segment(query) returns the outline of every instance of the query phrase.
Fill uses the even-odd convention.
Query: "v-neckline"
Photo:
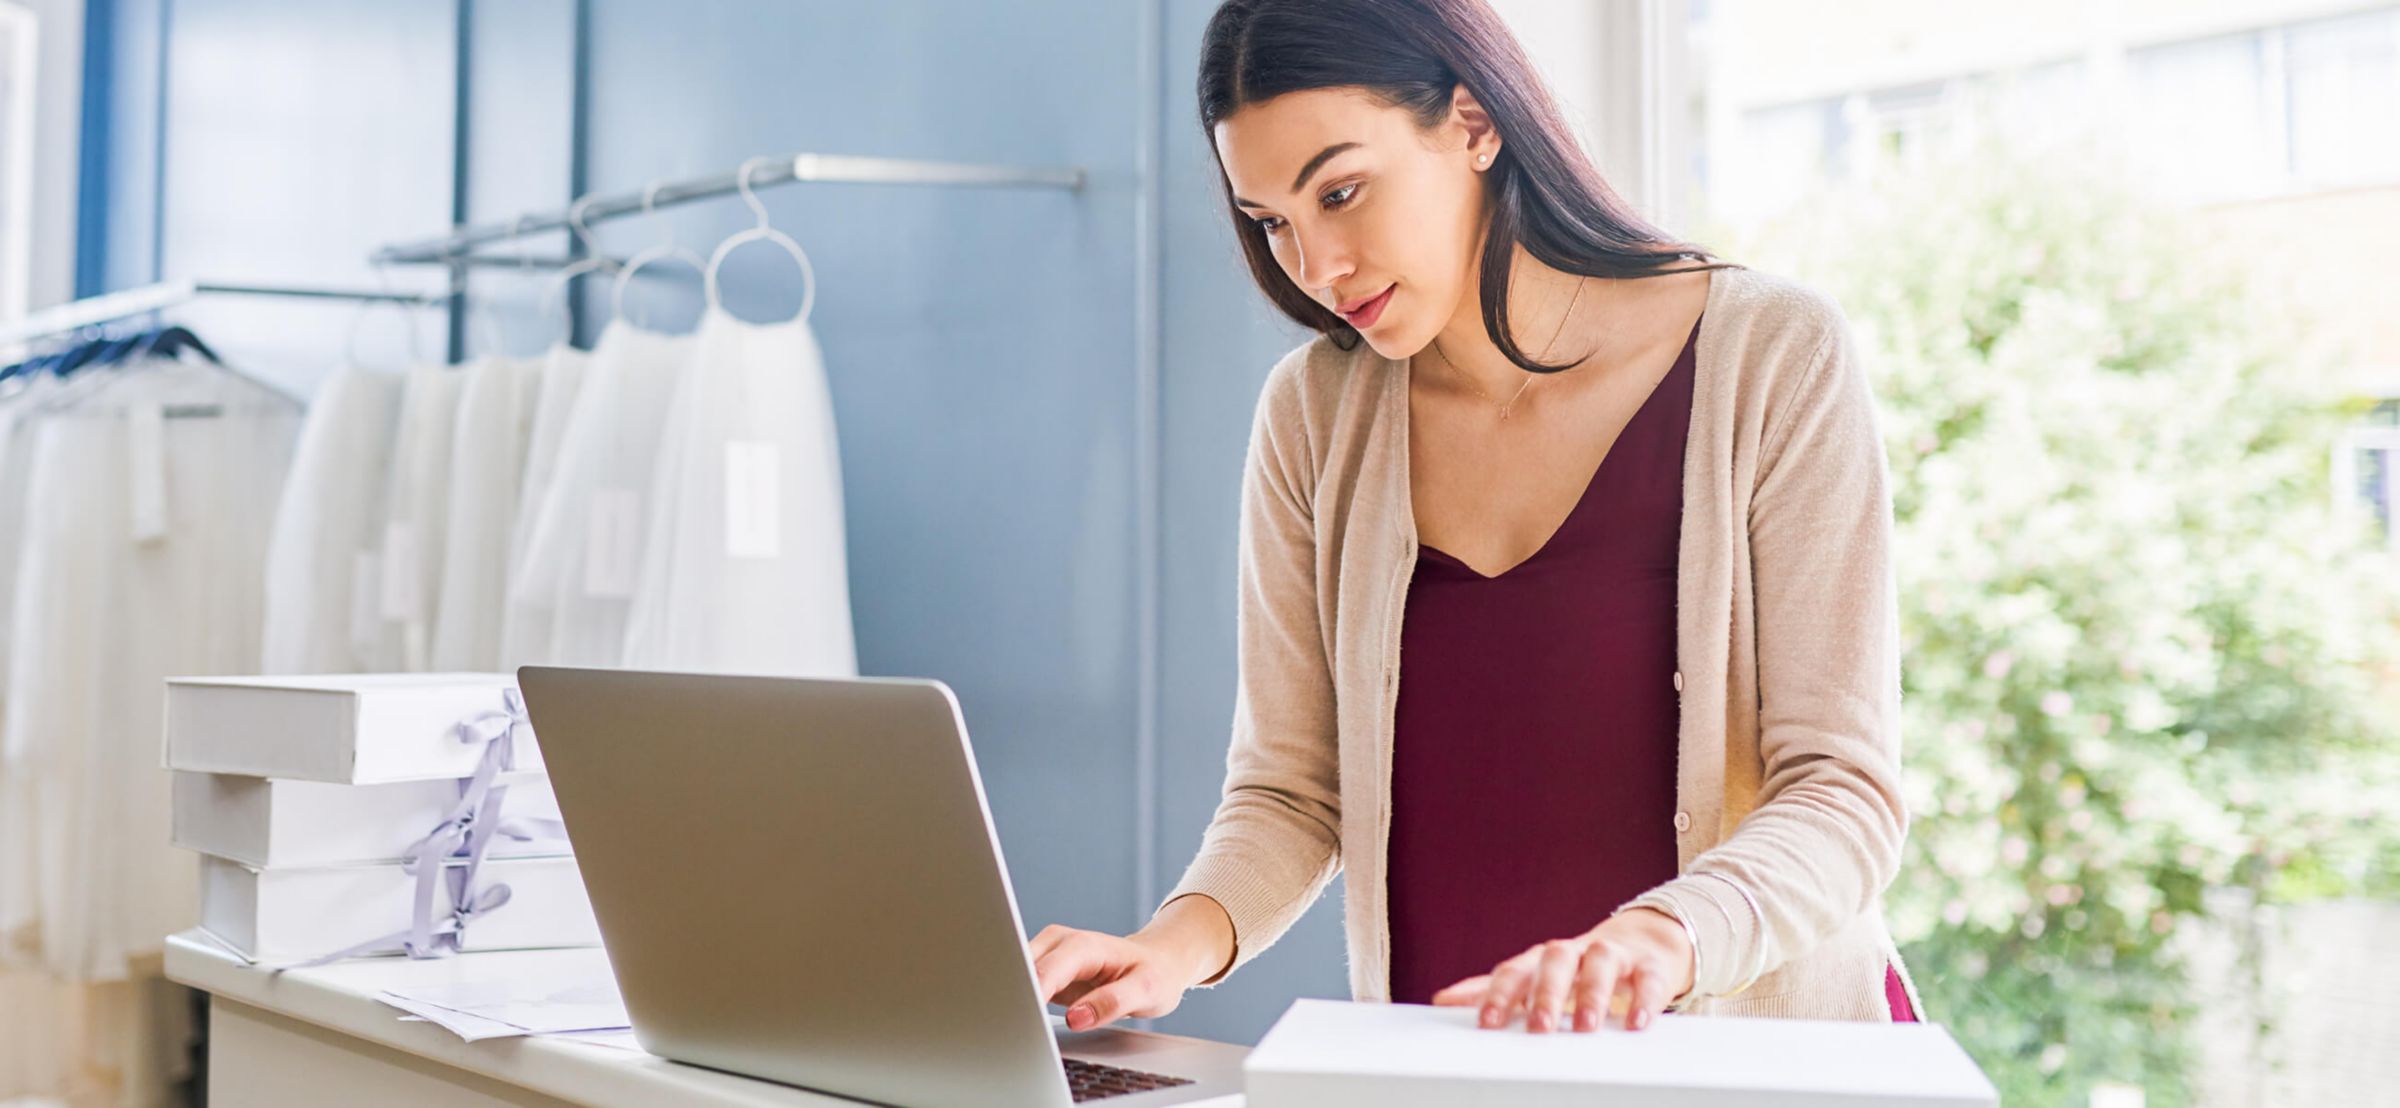
[[[1456,556],[1419,540],[1417,544],[1420,554],[1431,553],[1466,571],[1480,582],[1495,582],[1508,578],[1546,553],[1580,513],[1627,435],[1650,409],[1668,381],[1679,369],[1688,351],[1696,363],[1698,336],[1707,314],[1705,305],[1666,374],[1656,381],[1594,468],[1582,491],[1567,513],[1532,553],[1498,573],[1487,575]],[[1412,486],[1404,491],[1413,504]],[[1715,280],[1712,276],[1710,292],[1714,291]],[[1414,531],[1413,509],[1409,518]],[[1408,452],[1404,441],[1403,452]]]

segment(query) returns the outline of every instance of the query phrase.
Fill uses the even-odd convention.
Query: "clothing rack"
[[[509,259],[469,254],[475,246],[607,219],[639,214],[655,208],[733,194],[741,189],[741,169],[701,177],[657,183],[640,190],[585,197],[571,208],[500,222],[458,226],[445,235],[382,247],[370,257],[373,264],[505,264]],[[984,187],[1082,188],[1087,174],[1079,167],[1025,167],[808,153],[794,153],[754,159],[744,164],[757,166],[748,179],[752,189],[791,182],[823,182]]]
[[[205,294],[257,295],[428,305],[440,304],[451,296],[447,291],[419,293],[208,281],[178,280],[147,285],[72,301],[0,325],[0,349],[13,348],[27,342],[179,305]]]

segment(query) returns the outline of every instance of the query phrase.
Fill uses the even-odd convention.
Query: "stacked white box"
[[[411,846],[442,821],[461,796],[461,782],[447,779],[354,785],[177,770],[173,775],[172,845],[266,870],[400,861]],[[545,832],[561,818],[550,784],[542,773],[511,772],[496,779],[509,788],[503,804],[504,823],[533,822],[527,831]],[[552,856],[572,853],[564,838],[554,833],[532,833],[529,837],[495,836],[487,858]]]
[[[1683,1108],[1987,1108],[1998,1105],[1997,1091],[1971,1058],[1939,1024],[1663,1015],[1639,1032],[1608,1024],[1596,1031],[1527,1033],[1521,1020],[1501,1030],[1478,1027],[1478,1008],[1305,999],[1296,1000],[1244,1060],[1244,1091],[1251,1108],[1410,1108],[1460,1104],[1506,1104],[1514,1108],[1614,1104]]]
[[[515,682],[508,674],[447,673],[314,676],[176,678],[167,683],[166,765],[176,769],[282,779],[358,784],[466,777],[474,773],[484,754],[479,746],[458,741],[453,729],[462,721],[505,710]],[[525,772],[542,769],[540,752],[527,728],[513,733],[514,768]]]
[[[201,924],[229,948],[255,961],[289,965],[406,932],[413,924],[419,882],[402,860],[457,811],[494,742],[512,766],[489,766],[501,816],[468,895],[481,900],[496,886],[508,886],[507,902],[471,918],[457,945],[464,950],[598,946],[598,933],[531,731],[516,712],[514,678],[505,674],[386,674],[378,675],[189,678],[168,681],[164,755],[174,774],[173,842],[201,854]],[[438,928],[452,918],[452,891],[464,878],[465,858],[440,858],[429,920]]]
[[[288,964],[316,958],[398,933],[410,924],[416,879],[394,864],[263,869],[209,856],[201,857],[202,927],[232,949],[261,964]],[[598,946],[599,934],[572,856],[485,860],[478,875],[477,888],[506,884],[511,894],[508,903],[472,923],[462,934],[460,949],[477,950]],[[437,882],[435,918],[447,916],[449,881]]]

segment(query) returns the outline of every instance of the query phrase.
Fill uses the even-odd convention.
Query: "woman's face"
[[[1485,202],[1478,155],[1496,157],[1500,140],[1463,86],[1456,94],[1450,119],[1430,133],[1420,131],[1411,116],[1356,89],[1320,89],[1289,93],[1242,109],[1215,126],[1216,147],[1240,209],[1258,224],[1284,272],[1307,294],[1333,311],[1366,305],[1346,318],[1382,356],[1405,359],[1463,316],[1476,334],[1482,330],[1474,291]]]

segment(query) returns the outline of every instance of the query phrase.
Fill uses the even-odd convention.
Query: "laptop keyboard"
[[[1073,1099],[1077,1103],[1114,1096],[1191,1084],[1191,1079],[1163,1075],[1070,1058],[1063,1060]]]

